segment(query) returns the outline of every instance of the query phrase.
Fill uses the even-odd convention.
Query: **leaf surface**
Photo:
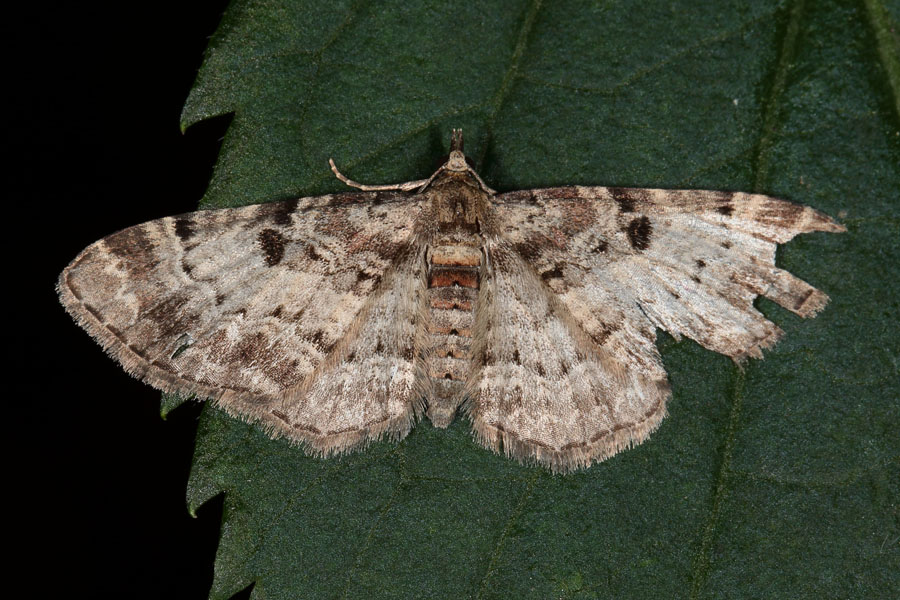
[[[743,369],[689,341],[660,341],[673,389],[670,415],[648,442],[584,471],[562,477],[513,462],[476,446],[461,418],[445,432],[422,421],[401,444],[385,442],[340,459],[315,459],[209,406],[202,416],[187,497],[192,510],[223,491],[226,504],[211,596],[224,599],[253,584],[252,598],[625,598],[890,597],[900,588],[900,381],[897,338],[900,249],[900,79],[897,5],[874,0],[671,2],[291,2],[235,0],[224,15],[183,113],[183,128],[212,116],[235,113],[203,205],[215,208],[344,190],[328,169],[329,156],[353,179],[374,184],[426,178],[446,150],[451,127],[464,128],[467,148],[487,183],[500,191],[571,184],[740,190],[777,195],[842,218],[849,233],[803,235],[780,250],[777,264],[830,294],[832,302],[815,320],[805,321],[763,299],[757,306],[788,335],[765,359]]]

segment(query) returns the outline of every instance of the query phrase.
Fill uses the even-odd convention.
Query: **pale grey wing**
[[[728,192],[587,187],[567,187],[513,192],[496,197],[495,228],[535,267],[548,288],[554,291],[591,336],[602,340],[606,335],[603,309],[598,306],[599,299],[611,294],[621,303],[640,307],[640,320],[679,336],[688,336],[705,347],[738,360],[762,356],[761,349],[772,345],[783,332],[754,308],[751,302],[761,294],[803,317],[812,316],[827,303],[827,295],[774,265],[776,245],[790,240],[796,234],[815,231],[840,232],[845,228],[814,209],[762,195]]]
[[[656,333],[634,304],[620,300],[613,291],[601,291],[590,317],[607,329],[605,340],[588,335],[579,319],[541,280],[536,272],[508,242],[490,236],[486,245],[486,264],[476,309],[475,335],[472,348],[473,370],[467,388],[465,410],[472,421],[477,440],[487,447],[522,460],[539,462],[555,471],[566,471],[591,465],[645,439],[665,416],[669,389],[654,341]]]
[[[412,322],[417,307],[399,295],[416,286],[414,228],[422,207],[409,194],[380,192],[343,194],[222,210],[204,211],[156,220],[120,231],[88,247],[62,273],[57,286],[64,308],[130,373],[163,391],[192,394],[213,399],[230,413],[262,422],[271,432],[309,443],[316,452],[339,451],[385,433],[402,435],[408,432],[420,401],[413,394],[415,330],[410,326],[387,327],[383,320]],[[366,364],[352,375],[353,394],[342,396],[334,378],[364,359]]]

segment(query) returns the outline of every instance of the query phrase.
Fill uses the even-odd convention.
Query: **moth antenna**
[[[456,151],[463,152],[464,145],[463,134],[462,129],[452,129],[451,136],[450,152]]]
[[[425,179],[407,182],[397,184],[373,185],[362,184],[354,181],[348,178],[341,173],[336,166],[333,159],[329,158],[329,163],[332,171],[338,179],[347,185],[365,191],[411,191],[421,187],[430,180]]]

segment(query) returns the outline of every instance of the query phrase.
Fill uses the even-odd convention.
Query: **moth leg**
[[[329,159],[330,166],[336,177],[350,187],[354,187],[364,191],[412,191],[422,187],[426,184],[430,182],[430,179],[419,180],[396,184],[374,185],[361,184],[350,179],[343,175],[337,168],[333,159]]]

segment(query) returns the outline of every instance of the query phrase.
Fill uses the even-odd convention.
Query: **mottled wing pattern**
[[[420,205],[401,192],[379,192],[332,195],[232,209],[204,211],[156,220],[120,231],[88,247],[64,270],[57,285],[64,306],[130,373],[165,391],[195,394],[213,399],[232,414],[259,421],[271,431],[304,441],[320,452],[339,451],[384,433],[405,435],[421,400],[413,393],[415,326],[388,327],[378,318],[412,322],[416,313],[415,296],[422,276],[410,258],[416,256],[414,229]]]
[[[480,443],[518,458],[531,458],[558,471],[587,466],[594,460],[601,460],[646,437],[664,417],[668,386],[654,341],[654,328],[639,316],[639,310],[607,291],[593,298],[598,313],[622,326],[616,333],[616,343],[596,343],[556,295],[549,293],[537,272],[506,242],[498,238],[487,245],[489,264],[482,283],[476,315],[476,336],[472,354],[474,364],[465,407]]]
[[[282,400],[283,409],[274,414],[293,429],[294,435],[305,440],[312,449],[324,453],[338,449],[351,448],[368,439],[374,439],[386,433],[395,438],[404,438],[424,410],[428,382],[421,350],[427,335],[427,320],[424,316],[426,287],[423,253],[414,245],[410,245],[390,272],[385,275],[380,292],[361,311],[329,357],[318,365],[315,373],[298,386],[289,390]]]
[[[496,211],[502,232],[522,255],[528,257],[544,281],[585,324],[592,335],[603,337],[609,326],[587,324],[596,312],[594,293],[604,289],[641,308],[646,320],[677,337],[688,336],[707,348],[739,360],[749,356],[761,357],[760,349],[772,345],[783,332],[751,306],[754,299],[761,294],[803,317],[812,316],[827,304],[827,295],[774,265],[775,247],[801,233],[816,231],[838,232],[846,230],[827,216],[810,208],[762,195],[712,191],[691,191],[590,187],[571,187],[515,192],[499,196]]]
[[[783,334],[751,305],[761,294],[802,316],[812,316],[828,302],[825,294],[774,265],[776,245],[806,231],[844,231],[843,227],[815,210],[766,196],[740,193],[589,187],[567,187],[513,192],[496,196],[490,230],[524,260],[509,259],[504,249],[493,260],[495,285],[509,293],[537,285],[531,313],[540,312],[542,303],[554,308],[546,323],[567,323],[567,336],[587,336],[585,356],[595,356],[598,364],[620,373],[618,381],[646,392],[623,400],[624,392],[603,384],[600,375],[578,375],[570,393],[561,386],[554,392],[566,408],[611,404],[604,412],[579,408],[570,416],[556,415],[540,427],[516,416],[513,407],[529,405],[531,396],[542,397],[563,377],[553,365],[571,364],[564,349],[575,343],[559,337],[554,344],[538,344],[541,335],[526,327],[515,332],[519,340],[504,340],[495,335],[487,337],[485,367],[473,376],[470,414],[481,439],[490,447],[507,446],[507,451],[567,470],[613,453],[624,444],[641,442],[661,419],[665,406],[664,376],[654,344],[655,327],[691,338],[710,349],[740,360],[759,356]],[[498,356],[507,363],[501,376],[488,364]],[[548,438],[521,442],[538,431],[561,432]],[[527,262],[531,278],[504,274],[505,269],[521,272]],[[511,390],[502,383],[514,370],[519,376]],[[538,349],[526,360],[521,347],[530,342]],[[628,417],[617,422],[616,406],[628,406]],[[610,423],[620,427],[618,435],[609,435]],[[656,414],[641,425],[640,416]],[[519,353],[503,350],[514,343]],[[534,327],[546,321],[537,315]]]

